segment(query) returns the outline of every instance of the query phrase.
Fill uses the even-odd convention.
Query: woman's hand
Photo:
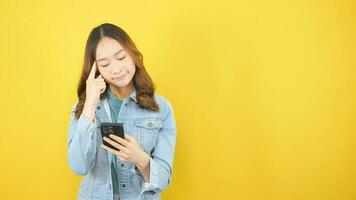
[[[119,150],[115,150],[106,146],[107,145],[101,144],[102,148],[115,155],[121,160],[123,161],[127,161],[135,164],[141,172],[143,176],[146,181],[149,179],[149,162],[150,158],[139,146],[137,142],[134,137],[130,136],[132,135],[125,134],[125,139],[123,139],[115,135],[111,134],[110,133],[109,137],[104,137],[103,139]]]
[[[95,79],[96,66],[96,62],[94,62],[87,80],[86,83],[86,98],[83,110],[84,117],[85,116],[91,120],[93,120],[95,116],[95,112],[97,104],[98,103],[100,98],[100,94],[104,92],[106,88],[106,84],[102,76],[100,75],[96,78]]]

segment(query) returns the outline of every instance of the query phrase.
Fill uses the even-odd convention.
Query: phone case
[[[124,139],[124,132],[123,123],[102,123],[100,126],[102,137],[102,138],[106,136],[107,137],[109,137],[110,134],[113,134]],[[107,142],[103,140],[102,140],[104,145],[108,146],[109,147],[117,150],[118,149]]]

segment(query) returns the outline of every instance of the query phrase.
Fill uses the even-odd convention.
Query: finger
[[[110,144],[121,151],[125,151],[125,153],[127,149],[118,143],[114,141],[107,137],[104,137],[103,139]]]
[[[93,79],[94,83],[104,83],[105,85],[106,81],[105,83],[104,79],[94,79],[94,81]]]
[[[102,76],[101,74],[95,79],[94,80],[94,81],[99,82],[105,82],[105,80]]]
[[[116,154],[117,156],[117,158],[118,156],[120,160],[125,160],[129,159],[129,156],[127,155],[128,154],[122,151],[120,151]]]
[[[103,92],[106,90],[106,85],[102,85],[104,86],[99,86],[100,90],[98,91]]]
[[[94,84],[99,87],[103,87],[107,85],[105,84],[107,83],[97,82]]]
[[[122,138],[117,136],[113,134],[110,134],[109,137],[120,143],[122,146],[127,147],[131,144],[130,143],[124,139],[122,139]]]
[[[105,89],[104,90],[106,89],[106,85],[104,84],[105,85],[101,85],[97,86],[101,89]]]
[[[88,78],[93,79],[95,79],[96,65],[96,63],[95,60],[91,68]]]
[[[104,88],[100,90],[100,94],[104,93],[105,92],[105,88]]]
[[[95,85],[100,86],[106,86],[106,83],[104,82],[95,82],[94,81]]]
[[[106,87],[106,84],[98,83],[96,84],[95,85],[96,88],[101,88],[99,89],[104,88]]]
[[[119,151],[117,150],[115,150],[103,144],[101,144],[101,147],[111,153],[117,155],[119,154]]]
[[[126,134],[125,135],[125,139],[130,142],[130,141],[135,140],[134,137],[130,136],[132,135]]]
[[[101,147],[106,150],[110,153],[116,155],[118,157],[119,157],[120,160],[127,160],[128,158],[128,156],[124,153],[113,149],[103,144],[101,144]]]
[[[94,80],[98,81],[97,80],[99,81],[104,80],[101,74]]]

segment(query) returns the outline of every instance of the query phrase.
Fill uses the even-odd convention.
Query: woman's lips
[[[119,81],[124,79],[124,78],[127,73],[126,73],[122,75],[117,77],[111,78],[114,80],[119,80]]]

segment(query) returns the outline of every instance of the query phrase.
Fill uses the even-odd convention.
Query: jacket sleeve
[[[143,183],[141,194],[146,191],[150,190],[154,193],[160,192],[169,186],[171,181],[172,173],[172,169],[176,140],[176,127],[173,110],[171,104],[166,100],[163,113],[163,125],[159,132],[158,140],[156,145],[151,156],[149,164],[150,166],[150,172],[149,181]]]
[[[88,174],[94,165],[95,164],[97,139],[96,126],[97,128],[96,122],[91,121],[82,114],[78,119],[75,118],[76,104],[72,107],[71,116],[68,133],[69,134],[68,138],[67,147],[68,150],[67,155],[67,160],[72,171],[78,175],[84,176]]]

